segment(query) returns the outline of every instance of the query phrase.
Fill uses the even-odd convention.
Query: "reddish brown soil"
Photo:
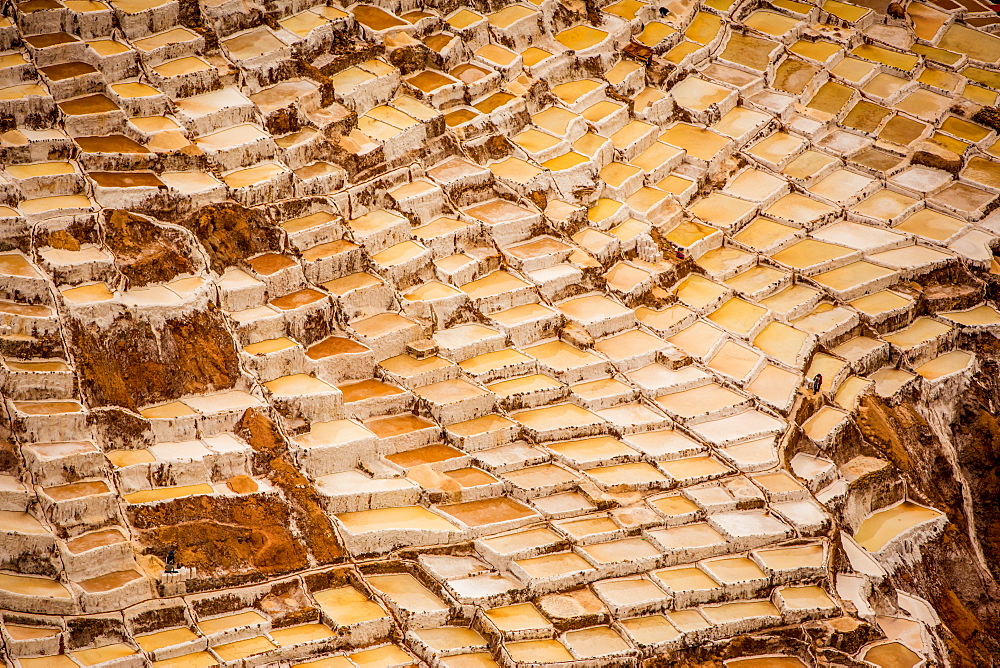
[[[897,588],[926,598],[942,618],[942,631],[953,665],[962,666],[990,665],[990,658],[1000,655],[1000,638],[992,631],[1000,622],[1000,593],[995,574],[979,566],[969,535],[970,523],[979,529],[977,539],[985,554],[988,567],[995,563],[1000,550],[997,503],[1000,498],[1000,479],[994,472],[1000,459],[1000,429],[993,415],[998,385],[996,364],[986,359],[985,368],[962,399],[964,406],[953,426],[952,442],[958,452],[962,478],[945,454],[943,445],[915,409],[909,405],[889,406],[880,400],[870,397],[864,398],[858,418],[858,425],[865,439],[901,470],[914,496],[945,512],[951,522],[940,540],[921,546],[921,560],[898,571],[893,577]],[[964,484],[970,485],[974,517],[967,516],[963,495]]]
[[[105,217],[105,242],[115,256],[118,269],[125,275],[131,288],[169,281],[178,275],[194,273],[196,268],[189,256],[189,241],[181,231],[164,227],[136,214],[121,210],[113,210]]]
[[[200,576],[227,575],[253,570],[263,575],[275,575],[308,567],[307,549],[292,533],[292,517],[289,509],[278,496],[255,495],[243,497],[190,496],[159,504],[131,506],[127,512],[138,542],[149,552],[165,553],[171,548],[175,548],[178,564],[197,567]]]
[[[249,494],[258,491],[258,486],[254,479],[245,475],[240,475],[232,478],[227,482],[227,487],[236,494]]]
[[[318,563],[323,564],[333,563],[342,559],[343,553],[337,536],[329,519],[324,511],[321,499],[313,486],[290,461],[286,444],[277,427],[264,412],[256,409],[248,409],[238,426],[237,433],[249,443],[256,452],[256,463],[272,483],[282,491],[288,501],[303,541]]]
[[[229,266],[233,266],[239,261],[263,252],[280,250],[280,238],[278,228],[268,222],[262,214],[233,203],[224,203],[203,207],[195,214],[183,221],[183,225],[192,231],[203,245],[210,258],[212,269],[220,273]]]
[[[97,328],[94,324],[68,319],[67,323],[79,379],[87,402],[92,407],[115,405],[135,409],[146,405],[175,400],[181,396],[231,388],[239,376],[238,360],[233,340],[225,328],[222,313],[211,304],[207,309],[183,318],[167,320],[162,330],[154,331],[150,323],[127,313],[120,315],[107,328]]]

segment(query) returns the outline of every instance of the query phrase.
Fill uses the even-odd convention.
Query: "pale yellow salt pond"
[[[809,181],[817,174],[825,173],[831,166],[840,162],[835,158],[827,154],[809,149],[799,155],[785,166],[782,173],[793,179]]]
[[[955,350],[939,356],[915,368],[915,372],[927,380],[932,381],[957,372],[966,369],[969,365],[973,358],[973,354],[962,350]]]
[[[758,252],[762,251],[782,241],[791,239],[800,233],[799,229],[767,218],[758,217],[732,237],[734,240]]]
[[[68,301],[78,304],[92,304],[96,302],[101,302],[114,299],[114,295],[104,283],[93,283],[89,285],[84,285],[74,288],[67,288],[61,291],[63,297]]]
[[[679,301],[693,308],[701,309],[715,302],[728,292],[726,288],[698,274],[690,274],[675,287],[674,291]]]
[[[767,293],[783,283],[789,273],[764,265],[758,264],[726,280],[725,285],[739,292],[749,295]],[[707,262],[703,259],[699,261],[707,270],[717,265],[715,261],[719,259],[720,271],[726,267],[721,263],[726,257],[719,255],[712,255]],[[746,256],[740,252],[733,252],[732,257],[741,260]]]
[[[722,28],[723,22],[721,18],[714,13],[699,11],[695,16],[685,32],[685,37],[689,40],[698,44],[706,45],[713,41]]]
[[[382,593],[402,608],[410,613],[433,612],[447,610],[448,606],[437,596],[418,581],[414,576],[406,573],[372,576],[367,577],[368,584]]]
[[[800,354],[809,338],[807,333],[780,322],[771,322],[754,338],[753,345],[775,359],[793,367],[797,366]]]
[[[606,542],[587,545],[580,548],[589,557],[600,564],[609,564],[624,563],[646,559],[657,559],[662,555],[652,544],[642,538],[627,538]]]
[[[31,640],[52,637],[57,635],[61,632],[60,628],[37,626],[28,626],[10,623],[4,623],[4,629],[11,638],[16,641]]]
[[[249,168],[236,170],[223,176],[223,180],[228,187],[236,189],[250,186],[259,183],[265,182],[289,171],[284,165],[274,162],[266,162]]]
[[[555,545],[561,542],[564,538],[547,528],[535,528],[515,532],[485,539],[482,541],[489,549],[501,554],[509,554],[541,548]]]
[[[706,560],[701,563],[702,567],[709,572],[715,580],[724,585],[756,581],[767,580],[767,574],[754,562],[747,557],[739,556],[727,556]]]
[[[510,291],[526,288],[531,285],[504,271],[498,270],[484,277],[462,285],[460,289],[474,299],[484,299]]]
[[[511,632],[522,631],[530,629],[542,629],[551,627],[550,622],[530,603],[524,603],[493,608],[484,611],[486,616],[500,631]]]
[[[723,331],[703,320],[699,320],[669,338],[667,341],[693,357],[701,358],[707,355],[725,335]]]
[[[632,21],[636,19],[640,10],[648,5],[644,0],[620,0],[604,7],[602,11],[604,12],[623,19],[627,21]]]
[[[14,276],[28,278],[41,278],[41,276],[28,259],[19,253],[6,253],[0,255],[0,274],[8,276]]]
[[[286,337],[281,337],[274,339],[269,339],[245,346],[242,351],[252,355],[264,355],[278,352],[297,347],[298,343]]]
[[[269,633],[278,646],[285,647],[311,642],[326,640],[334,636],[332,629],[321,623],[307,623],[273,630]]]
[[[627,652],[632,648],[610,626],[595,626],[566,632],[564,636],[564,641],[574,653],[578,657],[591,660],[599,657]]]
[[[63,654],[31,658],[24,657],[17,659],[21,668],[77,668],[80,664]]]
[[[420,641],[432,649],[438,651],[446,651],[465,648],[478,648],[487,646],[486,639],[476,631],[468,627],[452,626],[414,630],[414,635],[418,637]]]
[[[773,655],[764,655],[760,656],[750,657],[726,660],[725,664],[726,668],[806,668],[806,664],[798,658],[793,656]]]
[[[549,449],[568,459],[577,462],[583,462],[637,456],[638,452],[615,438],[607,436],[559,442],[547,444]]]
[[[28,64],[29,61],[25,58],[24,54],[19,52],[15,52],[13,53],[7,53],[0,56],[0,69],[4,69],[21,65]]]
[[[897,641],[876,644],[864,652],[864,660],[881,668],[911,668],[923,663],[924,658],[905,645]]]
[[[234,629],[263,624],[267,622],[267,618],[253,610],[242,612],[199,621],[197,625],[200,630],[204,635],[208,635]]]
[[[181,486],[165,487],[144,490],[123,495],[123,499],[130,504],[136,504],[158,502],[195,495],[204,494],[211,494],[215,491],[213,487],[205,482],[201,484]]]
[[[531,579],[544,579],[564,576],[570,573],[593,570],[592,566],[584,559],[575,553],[566,551],[531,558],[516,560],[515,562]]]
[[[545,374],[531,374],[489,384],[488,389],[499,397],[504,398],[546,390],[559,388],[563,385],[558,381]]]
[[[729,468],[713,456],[696,456],[664,461],[659,463],[661,469],[672,478],[682,483],[690,480],[721,476],[730,472]]]
[[[378,604],[352,585],[314,592],[313,597],[324,612],[335,622],[340,626],[346,626],[388,617],[388,613]]]
[[[336,516],[348,530],[354,533],[362,533],[374,531],[399,530],[453,531],[459,531],[458,527],[439,515],[432,512],[421,506],[404,506],[336,514]]]
[[[555,36],[556,40],[567,48],[578,51],[585,50],[599,44],[608,37],[608,33],[602,30],[596,29],[584,24],[582,24],[566,30],[562,31]]]
[[[513,156],[506,157],[506,159],[490,164],[488,168],[496,177],[522,184],[526,184],[543,172],[542,169]]]
[[[639,462],[597,467],[589,470],[586,473],[601,485],[607,487],[652,485],[665,484],[668,479],[654,467],[644,462]]]
[[[811,239],[805,239],[773,255],[772,259],[791,268],[800,270],[817,265],[846,257],[854,253],[852,249]]]
[[[504,648],[510,656],[513,661],[520,663],[554,663],[569,662],[574,660],[573,656],[564,645],[553,639],[531,640],[518,642],[506,643]]]
[[[907,327],[891,334],[885,335],[881,338],[903,350],[908,350],[948,333],[952,330],[951,326],[926,316],[921,316],[915,320]]]
[[[864,314],[876,316],[880,314],[898,310],[906,308],[913,304],[913,300],[907,296],[888,290],[883,290],[852,301],[849,304]]]
[[[871,386],[873,386],[873,381],[852,375],[846,379],[838,390],[835,396],[835,402],[843,408],[853,411],[856,407],[861,396],[866,393]]]
[[[856,542],[870,552],[878,552],[900,534],[923,523],[944,516],[938,511],[906,500],[896,505],[876,512],[863,521],[855,533],[854,538]]]
[[[719,583],[702,570],[694,567],[675,567],[652,572],[652,575],[672,592],[709,591],[722,588]]]
[[[128,645],[121,643],[117,643],[99,647],[71,652],[70,656],[84,666],[90,666],[120,659],[137,654],[136,650]]]
[[[38,84],[20,84],[12,86],[0,88],[0,101],[10,101],[24,99],[33,96],[48,96],[47,90]]]
[[[938,313],[939,316],[956,323],[970,327],[980,327],[1000,325],[1000,313],[992,306],[988,304],[982,304],[974,308],[964,311],[957,311]]]
[[[213,69],[210,64],[198,57],[194,56],[188,56],[164,62],[164,63],[153,68],[153,71],[162,77],[169,78],[187,75],[210,70]]]
[[[0,590],[24,596],[32,596],[65,599],[71,599],[72,595],[66,587],[57,581],[41,577],[0,572]]]
[[[359,652],[349,655],[352,662],[359,668],[416,668],[417,664],[410,655],[398,646],[393,644],[387,644],[380,647]],[[330,668],[324,666],[321,668]]]
[[[81,209],[88,210],[92,208],[95,203],[86,195],[77,194],[73,195],[56,195],[23,200],[16,206],[22,214],[33,215],[64,209]]]
[[[536,514],[532,509],[513,499],[506,497],[493,498],[438,506],[441,511],[471,527],[476,527],[530,518]],[[453,478],[463,487],[473,486],[468,482],[489,483],[497,482],[495,478],[477,469],[465,469],[472,473],[448,472],[448,476]]]
[[[243,124],[201,136],[194,141],[200,148],[212,151],[220,151],[269,138],[269,135],[256,126],[249,124]]]
[[[734,298],[729,300],[709,315],[708,319],[729,331],[739,336],[746,336],[753,331],[767,314],[767,309],[750,303],[738,298]]]
[[[820,569],[825,565],[825,551],[822,544],[813,544],[800,546],[767,548],[759,549],[755,551],[756,556],[766,569],[776,572],[794,570],[804,568]]]
[[[263,384],[273,395],[288,397],[305,395],[317,393],[329,393],[335,389],[323,380],[307,374],[297,374],[278,378]]]
[[[730,89],[710,82],[695,76],[689,76],[674,86],[671,90],[671,94],[680,106],[698,111],[704,111],[713,105],[721,102],[727,98],[734,92]]]
[[[63,161],[54,161],[52,162],[46,162],[26,164],[10,165],[4,166],[7,173],[14,178],[21,180],[30,178],[71,174],[77,172],[71,163]]]
[[[197,640],[198,636],[190,629],[185,627],[156,632],[151,634],[136,636],[135,640],[142,650],[146,652],[153,652],[157,650]]]
[[[525,353],[538,360],[546,366],[557,371],[564,371],[589,365],[598,364],[604,361],[600,357],[590,352],[577,348],[560,340],[524,348]]]
[[[688,418],[720,410],[746,401],[746,397],[715,383],[711,383],[694,388],[660,396],[655,399],[657,403],[671,413],[682,418]]]
[[[264,636],[255,637],[215,646],[212,650],[224,661],[236,661],[244,659],[271,651],[277,648],[277,645]]]
[[[862,261],[858,261],[838,268],[815,275],[812,280],[832,290],[845,292],[852,289],[861,287],[865,284],[889,278],[895,274],[893,270]]]
[[[699,512],[700,507],[688,498],[680,494],[672,494],[655,498],[649,501],[650,505],[660,512],[669,517],[675,517],[693,514]]]
[[[635,642],[641,645],[653,645],[673,641],[680,637],[681,632],[662,615],[652,615],[622,620],[618,623]]]
[[[920,236],[940,242],[945,242],[966,227],[966,223],[956,218],[925,208],[915,213],[899,224],[894,229]]]
[[[767,163],[778,165],[783,164],[789,156],[795,155],[806,142],[802,138],[779,131],[772,134],[752,146],[747,152],[751,155]]]

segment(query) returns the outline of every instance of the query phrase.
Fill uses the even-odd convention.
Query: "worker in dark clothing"
[[[165,573],[177,573],[177,567],[175,553],[175,549],[170,549],[167,555],[166,560],[166,564]]]
[[[823,379],[821,374],[817,373],[814,377],[812,381],[812,390],[814,394],[818,394],[821,391]]]

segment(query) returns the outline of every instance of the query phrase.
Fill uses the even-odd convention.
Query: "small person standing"
[[[821,374],[817,373],[812,380],[811,388],[814,394],[818,394],[821,390],[823,379]]]
[[[166,564],[165,573],[177,573],[177,567],[175,554],[175,550],[173,548],[169,550],[166,559]]]

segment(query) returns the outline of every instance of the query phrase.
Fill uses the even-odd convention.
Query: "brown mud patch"
[[[156,331],[150,322],[140,319],[129,313],[122,313],[107,327],[102,328],[74,319],[67,319],[66,323],[82,392],[91,407],[114,405],[136,410],[142,406],[175,400],[183,396],[231,388],[239,377],[238,359],[233,340],[225,326],[222,313],[210,303],[207,309],[180,318],[168,319]]]
[[[212,270],[219,273],[245,259],[267,251],[280,251],[281,246],[279,229],[268,221],[260,212],[232,203],[224,203],[203,207],[182,222],[183,226],[192,231],[202,244],[209,256]]]
[[[127,279],[130,288],[140,287],[152,284],[168,282],[179,275],[195,273],[196,267],[190,256],[190,241],[182,231],[161,226],[146,218],[124,210],[113,210],[106,215],[104,226],[106,244],[115,256],[117,268]]]

